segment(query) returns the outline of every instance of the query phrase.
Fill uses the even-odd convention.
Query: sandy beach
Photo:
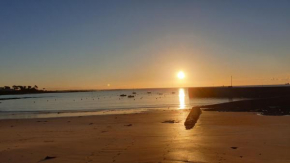
[[[66,0],[26,1],[1,0],[0,11],[0,57],[0,163],[290,163],[290,65],[290,0],[270,1],[253,0],[249,1],[160,0],[126,1],[115,0],[104,1],[96,0],[76,1]]]
[[[152,162],[161,163],[170,162],[174,163],[191,162],[196,162],[200,163],[207,162],[226,162],[230,163],[235,162],[255,162],[284,163],[290,161],[290,116],[259,116],[254,113],[207,112],[203,112],[200,117],[194,128],[190,130],[186,130],[183,124],[190,110],[179,110],[167,111],[160,110],[134,114],[107,115],[99,116],[35,119],[11,120],[0,120],[0,163],[35,163],[39,162],[62,163],[66,162],[75,163],[83,163],[94,162],[98,163],[127,162]],[[161,123],[168,120],[175,120],[175,123]]]

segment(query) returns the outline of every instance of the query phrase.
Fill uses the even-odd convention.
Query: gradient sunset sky
[[[128,88],[210,86],[230,85],[230,76],[233,75],[234,85],[252,85],[281,84],[290,82],[290,1],[256,1],[252,0],[222,1],[167,0],[137,1],[118,0],[114,1],[72,0],[49,0],[45,1],[13,0],[0,0],[0,86],[9,85],[37,85],[41,88],[52,89],[103,89]],[[185,79],[179,80],[176,76],[181,69],[186,75]]]

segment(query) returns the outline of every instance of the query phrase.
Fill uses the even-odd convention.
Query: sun
[[[180,79],[184,79],[185,77],[185,75],[183,71],[179,71],[177,75],[178,78]]]

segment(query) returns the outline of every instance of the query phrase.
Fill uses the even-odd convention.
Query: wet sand
[[[231,163],[235,162],[239,163],[246,162],[281,163],[290,162],[290,116],[258,116],[254,113],[216,112],[203,112],[192,130],[185,130],[184,122],[190,110],[163,111],[159,110],[135,114],[106,115],[100,116],[55,118],[41,119],[7,120],[0,120],[0,163],[35,163],[39,162],[56,163],[86,163],[93,162],[98,163],[127,162],[181,163],[188,162],[201,163],[205,162],[212,163]],[[166,121],[171,123],[161,123]]]

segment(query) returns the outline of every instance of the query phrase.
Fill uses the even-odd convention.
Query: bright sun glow
[[[184,72],[180,71],[181,72],[178,72],[177,76],[180,80],[181,79],[185,78],[185,76]]]

